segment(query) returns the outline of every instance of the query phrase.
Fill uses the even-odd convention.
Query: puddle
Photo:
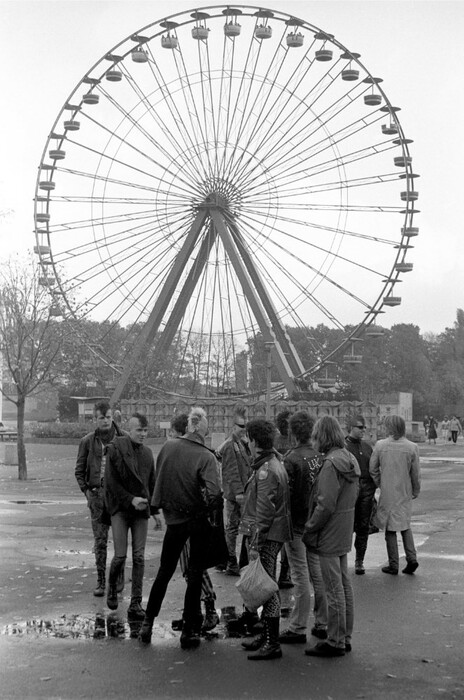
[[[98,614],[93,618],[79,615],[62,616],[55,620],[34,619],[22,622],[18,622],[7,625],[2,629],[1,634],[8,636],[25,636],[35,638],[47,638],[95,640],[107,638],[132,639],[137,637],[142,622],[125,619],[116,613]],[[177,638],[175,634],[167,626],[155,625],[155,634],[161,638]]]
[[[125,614],[116,612],[106,614],[98,612],[95,616],[73,615],[63,615],[56,620],[34,619],[8,624],[1,630],[0,635],[35,638],[45,638],[96,640],[101,640],[106,638],[127,639],[136,639],[143,621],[128,620]],[[207,640],[246,637],[250,637],[250,632],[247,628],[241,610],[237,611],[233,605],[217,610],[221,622],[212,630],[201,635]],[[178,639],[179,633],[182,627],[182,620],[176,620],[169,623],[155,622],[153,630],[153,642],[157,639]],[[283,610],[284,616],[287,611]]]
[[[50,504],[55,503],[54,501],[36,500],[10,500],[8,501],[0,501],[0,503],[10,504],[19,504],[23,505],[28,504]]]

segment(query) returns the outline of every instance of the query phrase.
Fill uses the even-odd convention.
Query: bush
[[[41,438],[81,438],[92,429],[93,424],[71,423],[61,423],[49,422],[47,423],[37,423],[30,427],[30,433],[32,437]]]

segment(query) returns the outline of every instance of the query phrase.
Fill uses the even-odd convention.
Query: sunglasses
[[[364,425],[356,425],[355,427],[361,430],[365,430],[366,429]]]
[[[236,426],[241,428],[243,429],[247,426],[244,424],[235,423]]]

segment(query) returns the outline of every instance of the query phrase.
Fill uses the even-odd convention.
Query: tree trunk
[[[18,440],[17,444],[18,458],[18,476],[19,480],[27,480],[27,473],[26,450],[24,440],[24,430],[25,408],[25,397],[18,396],[17,409],[17,426]]]

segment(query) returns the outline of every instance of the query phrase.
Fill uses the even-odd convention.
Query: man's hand
[[[154,530],[161,530],[162,528],[162,522],[161,518],[157,515],[153,515],[154,521],[155,522],[154,526]]]
[[[136,510],[145,510],[148,504],[148,500],[146,498],[140,497],[133,497],[132,502],[132,504]]]
[[[244,494],[237,494],[235,497],[237,504],[242,505],[244,501]]]

